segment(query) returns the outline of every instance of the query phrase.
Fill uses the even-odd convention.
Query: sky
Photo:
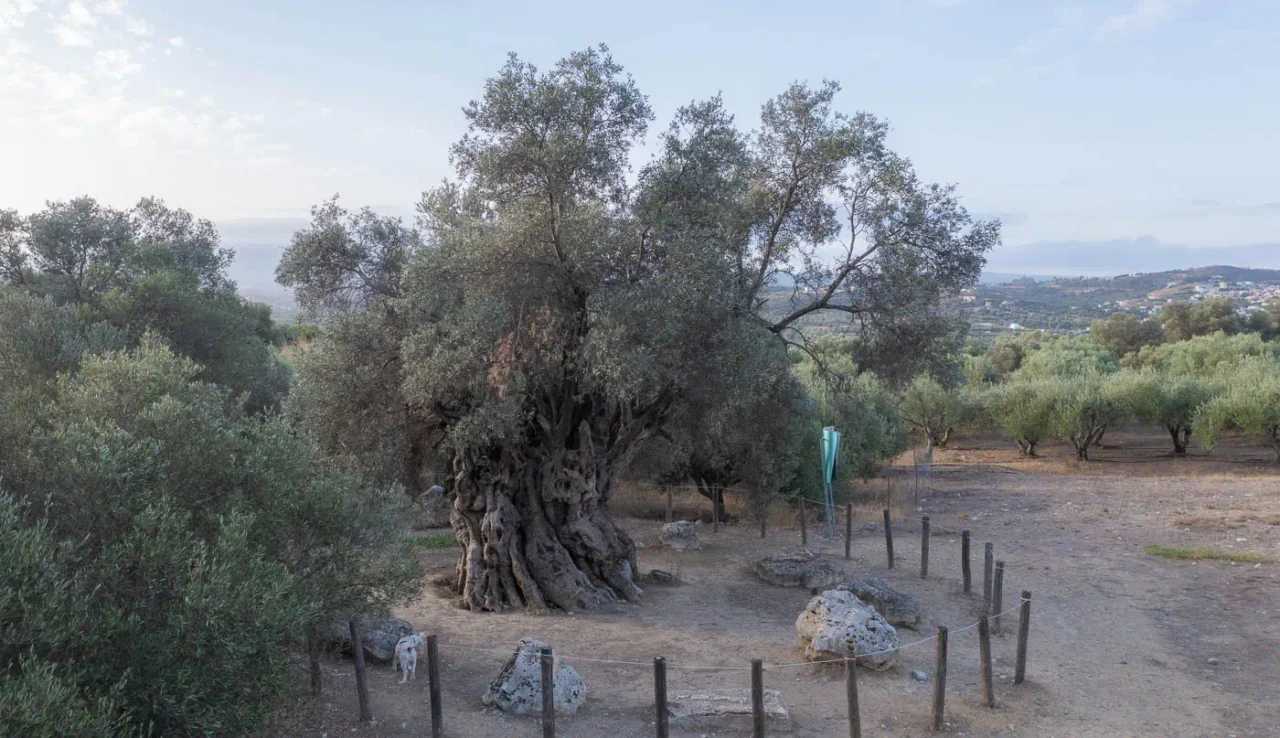
[[[1045,244],[1143,244],[1197,250],[1273,243],[1280,267],[1280,1],[1108,0],[1063,3],[965,0],[885,0],[806,2],[467,3],[286,1],[0,0],[0,207],[29,212],[50,201],[88,194],[120,208],[150,194],[224,225],[227,233],[254,232],[282,244],[314,204],[340,192],[343,203],[409,217],[422,192],[451,175],[447,148],[466,131],[462,110],[513,51],[545,69],[571,51],[604,42],[650,98],[659,132],[678,106],[719,93],[744,129],[755,127],[761,104],[794,80],[834,79],[844,86],[837,105],[847,112],[865,110],[891,122],[890,146],[910,157],[925,180],[956,183],[970,212],[1003,220],[1005,244],[992,258],[1031,253]]]

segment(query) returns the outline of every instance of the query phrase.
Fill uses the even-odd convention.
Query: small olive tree
[[[1085,374],[1078,376],[1048,380],[1045,385],[1054,398],[1050,426],[1051,434],[1072,443],[1077,460],[1089,461],[1089,449],[1100,442],[1108,428],[1126,418],[1129,412],[1128,405],[1119,392],[1117,385],[1104,375]]]
[[[899,401],[899,412],[904,422],[927,443],[927,454],[931,454],[934,447],[945,447],[954,427],[965,419],[966,411],[959,393],[943,386],[931,377],[922,375],[913,380],[901,393]]]
[[[1193,420],[1200,407],[1213,398],[1219,390],[1219,383],[1199,377],[1172,375],[1149,370],[1121,372],[1113,378],[1114,392],[1127,403],[1129,415],[1138,420],[1159,425],[1171,435],[1174,456],[1184,456],[1193,431]]]
[[[989,415],[1003,432],[1016,442],[1022,454],[1035,458],[1037,445],[1051,434],[1056,402],[1058,398],[1055,379],[1010,381],[992,388],[983,395]]]
[[[1242,365],[1227,383],[1224,391],[1201,406],[1194,416],[1193,425],[1195,439],[1207,448],[1214,448],[1226,428],[1234,425],[1250,437],[1260,440],[1271,447],[1280,462],[1280,365],[1269,359],[1256,359]]]

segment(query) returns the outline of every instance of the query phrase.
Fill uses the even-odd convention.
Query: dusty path
[[[1280,526],[1265,521],[1280,512],[1280,479],[1274,476],[1222,477],[1018,472],[984,466],[936,467],[922,505],[942,527],[973,529],[976,597],[961,595],[958,536],[938,532],[931,540],[930,580],[918,579],[919,536],[912,520],[896,533],[897,568],[886,572],[883,535],[869,523],[856,527],[849,579],[878,574],[920,599],[927,621],[918,634],[903,630],[904,643],[932,635],[938,623],[954,629],[974,622],[980,605],[981,544],[990,539],[1008,568],[1004,601],[1013,603],[1021,589],[1034,591],[1029,682],[1012,687],[1016,617],[1009,617],[994,646],[998,709],[980,707],[977,634],[972,630],[951,635],[946,733],[973,736],[1280,736],[1280,565],[1173,562],[1143,554],[1144,544],[1205,545],[1280,556]],[[748,686],[747,671],[681,671],[681,665],[745,666],[753,656],[774,664],[803,661],[793,624],[809,593],[763,585],[746,572],[756,557],[799,541],[795,531],[772,528],[766,542],[745,525],[705,533],[702,551],[678,553],[656,547],[657,522],[627,518],[625,524],[646,546],[639,554],[640,566],[678,572],[682,586],[648,588],[643,602],[606,613],[536,616],[520,613],[477,615],[457,610],[434,588],[399,615],[440,636],[442,643],[504,649],[526,634],[547,640],[562,654],[649,663],[656,654],[668,658],[671,692],[706,686]],[[279,724],[281,735],[425,735],[429,725],[425,679],[400,687],[388,667],[371,669],[375,726],[356,726],[349,661],[328,661],[331,691],[318,701],[306,700]],[[577,716],[560,718],[558,736],[652,736],[651,667],[576,662],[590,688],[588,703]],[[859,671],[865,735],[928,735],[931,685],[910,679],[912,668],[933,672],[933,646],[930,642],[904,651],[897,666],[883,673]],[[500,654],[444,648],[442,674],[448,736],[540,736],[537,720],[505,717],[481,706],[479,697],[504,660]],[[766,687],[781,689],[791,710],[796,736],[844,736],[844,680],[840,668],[807,666],[765,671]],[[1229,515],[1232,527],[1200,529],[1175,522],[1206,513]],[[430,576],[451,570],[452,551],[423,552]],[[839,558],[843,543],[810,537]],[[673,732],[676,736],[716,735],[713,731]]]

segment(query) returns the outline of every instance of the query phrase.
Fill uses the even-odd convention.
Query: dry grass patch
[[[1144,548],[1144,553],[1173,560],[1221,560],[1239,563],[1272,563],[1273,559],[1264,555],[1255,553],[1246,553],[1228,552],[1207,548],[1188,548],[1170,547],[1158,545],[1149,545]]]

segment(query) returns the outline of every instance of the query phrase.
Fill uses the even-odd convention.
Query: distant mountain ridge
[[[1029,276],[1002,282],[986,281],[963,294],[956,305],[977,332],[1001,332],[1012,327],[1082,332],[1093,320],[1122,310],[1144,315],[1156,314],[1168,301],[1194,301],[1214,297],[1230,297],[1240,308],[1258,309],[1280,298],[1280,270],[1215,264],[1193,268],[1112,276],[1042,278]]]

